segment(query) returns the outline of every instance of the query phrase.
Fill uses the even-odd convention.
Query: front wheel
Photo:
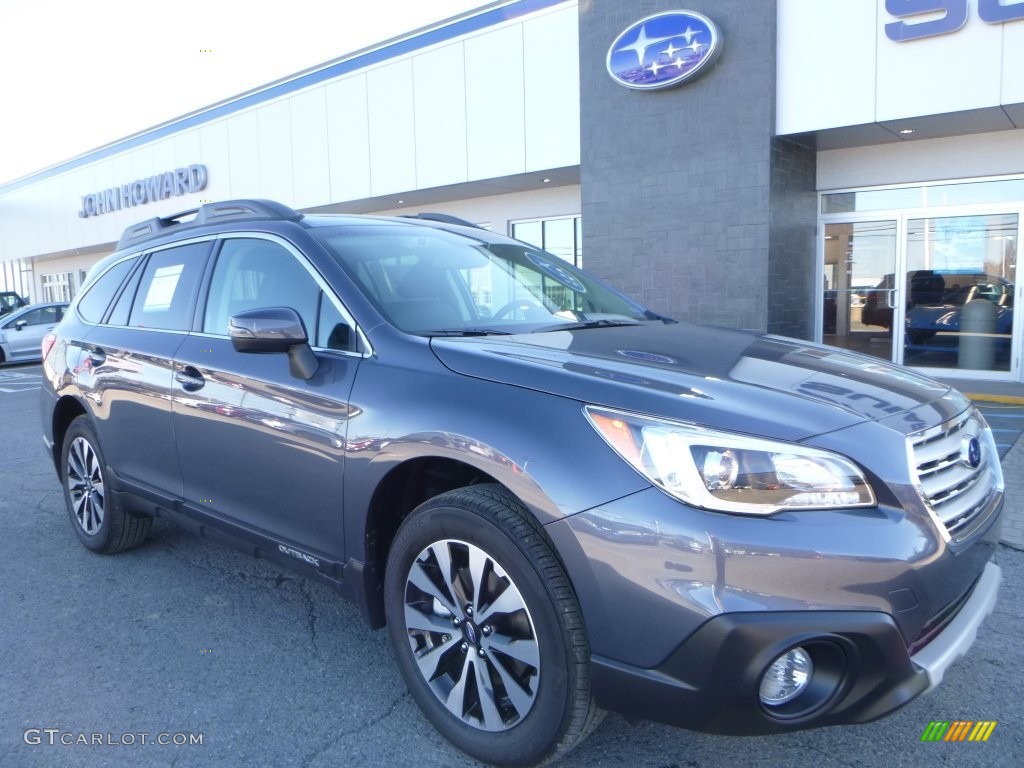
[[[390,638],[402,673],[415,700],[433,725],[456,746],[477,759],[502,766],[524,766],[546,761],[568,751],[595,726],[599,713],[590,694],[589,649],[579,605],[571,585],[538,524],[525,508],[501,486],[481,485],[446,493],[422,504],[402,524],[389,553],[385,584],[385,598]]]

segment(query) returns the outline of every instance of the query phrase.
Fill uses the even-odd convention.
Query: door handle
[[[886,291],[887,295],[886,299],[888,308],[895,310],[896,308],[896,289],[889,289]]]
[[[183,389],[188,392],[195,392],[202,388],[205,384],[205,379],[196,367],[186,365],[175,374],[175,380],[182,385]]]

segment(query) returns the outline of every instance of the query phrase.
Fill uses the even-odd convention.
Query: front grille
[[[948,533],[952,541],[960,542],[970,537],[984,521],[983,513],[994,506],[989,503],[1001,484],[998,457],[988,428],[973,407],[959,416],[939,426],[910,436],[911,447],[917,474],[918,488],[927,507]],[[977,467],[972,467],[968,460],[968,447],[972,438],[976,438],[981,446],[981,461]]]

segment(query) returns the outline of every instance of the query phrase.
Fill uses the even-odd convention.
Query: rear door
[[[92,407],[108,463],[124,485],[165,498],[169,504],[182,495],[181,475],[171,417],[171,399],[175,390],[172,369],[174,356],[192,325],[199,288],[213,240],[207,239],[155,250],[148,253],[82,343],[84,352],[78,375],[85,401]]]
[[[252,234],[224,238],[216,257],[203,316],[176,354],[174,377],[174,425],[183,475],[185,501],[201,512],[283,542],[292,543],[327,557],[342,554],[342,500],[345,442],[350,409],[348,399],[361,357],[356,350],[354,325],[306,257],[284,240],[268,235]],[[316,373],[308,382],[291,374],[287,354],[237,353],[227,335],[228,317],[244,310],[286,306],[299,313],[320,364]]]

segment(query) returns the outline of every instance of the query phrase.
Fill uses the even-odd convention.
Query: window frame
[[[212,279],[224,242],[234,239],[259,239],[269,241],[282,247],[292,255],[313,279],[323,295],[329,299],[344,321],[354,330],[357,348],[353,350],[342,350],[314,345],[316,330],[307,329],[308,333],[313,333],[314,338],[310,339],[310,346],[314,351],[361,358],[374,356],[373,349],[360,326],[333,289],[303,252],[285,238],[272,233],[251,231],[235,231],[215,235],[216,243],[209,257],[206,272],[200,284],[199,295],[196,303],[192,334],[199,337],[219,339],[230,338],[227,334],[209,333],[203,330],[206,308],[209,301]],[[318,301],[317,315],[321,312]]]
[[[90,326],[106,326],[108,318],[125,289],[146,259],[144,252],[133,252],[113,261],[90,281],[82,286],[73,303],[76,319]],[[115,288],[114,292],[106,307],[100,314],[99,319],[95,321],[87,319],[79,309],[81,301],[95,289],[96,284],[106,276],[111,270],[125,262],[134,259],[135,261]]]

